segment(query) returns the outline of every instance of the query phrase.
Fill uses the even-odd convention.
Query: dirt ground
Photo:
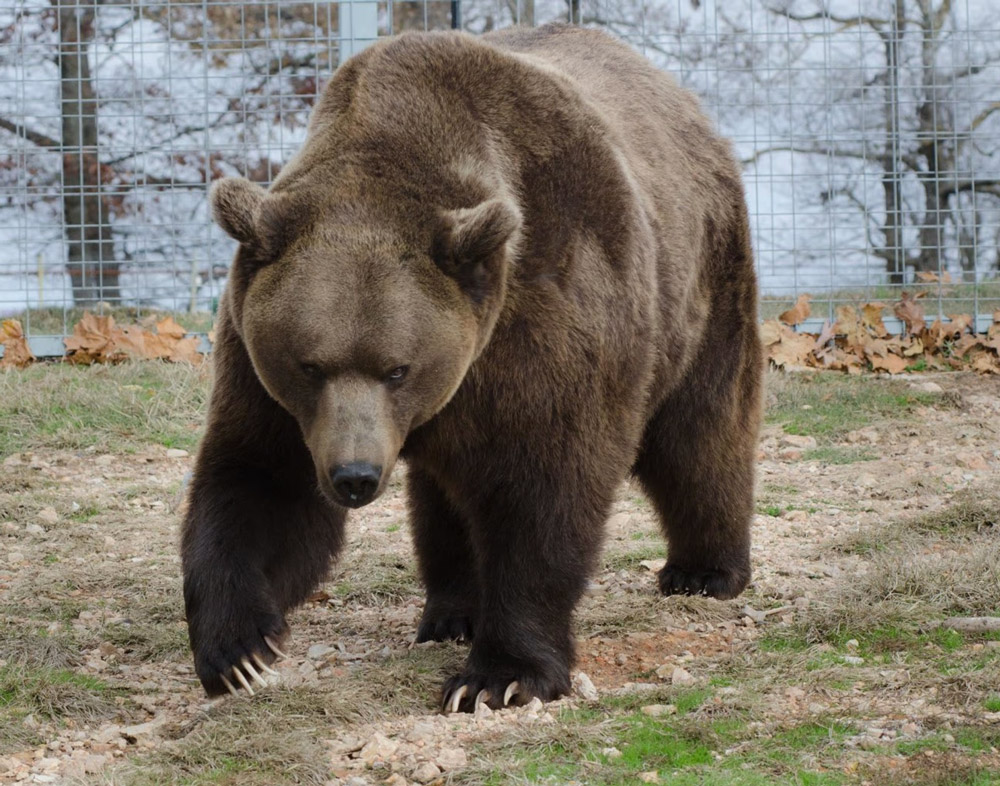
[[[635,485],[623,484],[610,520],[603,563],[577,613],[578,660],[575,695],[555,703],[459,717],[437,713],[437,689],[464,657],[460,644],[412,645],[423,600],[414,567],[399,469],[386,495],[350,517],[347,549],[319,593],[290,619],[293,633],[275,683],[254,696],[207,701],[192,673],[181,599],[178,528],[208,381],[206,372],[149,364],[94,370],[48,367],[0,376],[0,783],[145,784],[634,784],[1000,784],[1000,633],[958,633],[941,621],[956,616],[1000,616],[1000,379],[961,374],[890,378],[769,374],[768,417],[760,448],[753,586],[737,601],[659,597],[654,576],[666,553],[652,510]]]

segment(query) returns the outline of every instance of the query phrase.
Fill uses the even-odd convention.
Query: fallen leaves
[[[186,330],[169,316],[158,321],[154,319],[148,320],[144,326],[134,325],[119,327],[112,316],[98,316],[85,311],[83,318],[74,326],[73,335],[64,339],[69,362],[80,364],[107,363],[119,362],[128,358],[159,359],[174,362],[200,363],[202,356],[198,350],[198,337],[186,337]]]
[[[800,296],[795,306],[775,320],[766,320],[761,327],[761,335],[769,360],[778,367],[806,367],[844,371],[854,374],[869,370],[898,374],[910,370],[970,369],[983,374],[1000,374],[1000,310],[993,314],[993,323],[985,334],[975,334],[975,319],[967,314],[949,315],[947,323],[939,319],[927,326],[920,296],[903,292],[900,301],[892,305],[893,313],[904,323],[904,333],[898,337],[890,334],[883,321],[883,313],[889,306],[883,303],[865,303],[859,310],[847,305],[836,308],[836,323],[825,322],[820,335],[795,331],[792,326],[801,322],[809,312],[808,295]]]
[[[20,322],[15,319],[4,319],[0,324],[0,343],[4,348],[4,354],[0,361],[0,368],[24,368],[36,359],[29,347]]]

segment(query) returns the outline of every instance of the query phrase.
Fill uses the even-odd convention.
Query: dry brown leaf
[[[781,341],[783,326],[776,320],[765,320],[760,326],[760,335],[763,346],[768,347]]]
[[[69,360],[75,363],[88,364],[98,362],[108,362],[114,358],[116,351],[115,335],[116,331],[114,318],[110,316],[98,316],[86,311],[74,327],[73,335],[64,339]]]
[[[913,337],[910,341],[902,346],[902,355],[905,357],[916,357],[921,355],[924,353],[925,349],[922,339],[918,337]]]
[[[199,339],[195,337],[190,337],[174,342],[168,357],[172,362],[186,362],[197,366],[202,360],[202,356],[199,351]]]
[[[157,322],[156,325],[158,335],[180,340],[184,338],[187,332],[184,328],[175,321],[172,316],[169,316]]]
[[[802,322],[810,316],[811,310],[809,303],[812,297],[806,293],[798,296],[795,306],[779,315],[778,319],[782,322],[789,325],[794,326]]]
[[[874,355],[870,357],[870,362],[874,370],[879,370],[886,371],[891,374],[897,374],[903,372],[907,367],[907,361],[896,355],[888,354],[884,356]]]
[[[947,284],[952,283],[952,278],[949,272],[945,271],[939,275],[938,273],[929,271],[918,271],[915,275],[918,280],[922,283],[942,283]]]
[[[862,317],[861,321],[863,326],[868,329],[873,330],[877,337],[884,337],[889,334],[883,322],[882,315],[884,310],[887,306],[883,303],[877,302],[875,303],[867,303],[862,306]]]
[[[953,335],[956,333],[960,334],[968,330],[974,333],[974,317],[969,314],[949,314],[950,326]]]
[[[971,359],[971,368],[978,373],[987,374],[1000,374],[1000,360],[990,352],[986,351],[982,351],[974,353]]]
[[[20,322],[15,319],[4,319],[0,324],[0,343],[4,348],[4,354],[0,361],[0,368],[24,368],[36,359],[29,347]]]
[[[962,358],[973,349],[982,346],[981,342],[979,337],[971,334],[963,334],[952,346],[953,357]]]
[[[783,367],[808,365],[812,360],[812,350],[815,345],[816,336],[806,333],[797,333],[789,327],[779,324],[780,334],[780,341],[772,344],[768,347],[768,357],[776,366]]]
[[[914,296],[905,291],[901,293],[901,300],[894,305],[893,309],[896,316],[904,322],[907,332],[912,333],[918,333],[925,328],[925,320],[923,307],[917,301],[921,294]]]

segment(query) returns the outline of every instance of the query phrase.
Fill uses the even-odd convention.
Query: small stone
[[[794,448],[786,448],[778,452],[778,458],[787,461],[797,461],[802,459],[803,455],[802,451]]]
[[[37,535],[41,535],[45,533],[45,529],[40,525],[32,523],[25,526],[25,530],[28,534]]]
[[[38,519],[46,523],[51,524],[55,523],[60,519],[54,508],[50,507],[44,507],[37,515]]]
[[[976,471],[980,471],[989,469],[989,465],[983,456],[977,453],[961,453],[956,456],[956,461],[959,466]]]
[[[943,393],[943,388],[938,384],[934,382],[926,382],[922,383],[915,383],[910,386],[919,391],[930,393]]]
[[[363,777],[355,776],[354,777],[348,778],[343,786],[370,786],[369,781]]]
[[[599,697],[598,692],[592,681],[586,673],[582,672],[577,672],[572,679],[572,688],[574,693],[587,701],[596,701]]]
[[[385,786],[409,786],[408,781],[403,776],[398,773],[394,773],[382,782]]]
[[[391,740],[380,733],[376,732],[360,751],[359,758],[370,766],[379,761],[384,761],[393,755],[396,751],[399,744]]]
[[[437,766],[443,771],[453,770],[467,766],[467,755],[464,749],[458,748],[442,748],[435,758]]]
[[[817,442],[815,438],[811,436],[786,434],[781,439],[782,444],[803,450],[811,450],[817,448]]]
[[[808,609],[810,605],[810,600],[804,596],[800,596],[793,601],[793,604],[796,608],[801,610]]]
[[[782,514],[782,518],[788,521],[800,523],[808,520],[808,515],[806,511],[795,509],[797,510],[787,510]]]
[[[171,448],[166,451],[167,457],[172,459],[181,458],[185,458],[189,456],[189,452],[182,449]]]
[[[658,573],[666,564],[666,559],[656,559],[652,560],[641,560],[639,564],[642,567],[651,572]]]
[[[846,642],[845,645],[846,648],[853,651],[857,650],[859,647],[859,641],[856,639],[851,639]]]
[[[317,660],[334,651],[335,648],[326,644],[316,644],[309,647],[307,651],[307,657],[312,660]]]
[[[618,653],[615,658],[616,665],[623,666],[627,663],[628,657],[625,653]]]
[[[843,656],[843,663],[850,665],[861,665],[865,663],[864,658],[856,656],[849,656]]]
[[[603,755],[609,759],[614,760],[619,758],[623,755],[621,751],[615,747],[606,747],[601,750],[602,755]]]
[[[945,733],[942,737],[943,741],[950,744],[955,742],[955,738],[953,735]]]
[[[766,621],[767,616],[764,612],[755,609],[749,605],[745,605],[741,610],[744,620],[749,620],[753,623],[762,623]]]
[[[672,671],[671,678],[671,684],[676,685],[689,685],[695,683],[695,679],[688,671],[683,668],[678,666]]]
[[[790,687],[785,690],[785,695],[790,699],[794,701],[798,701],[805,697],[806,693],[803,689],[796,687]]]
[[[638,774],[638,778],[641,782],[646,783],[659,783],[660,781],[659,774],[655,771],[646,771]]]
[[[417,767],[413,772],[411,776],[417,782],[423,784],[429,783],[439,777],[442,772],[440,768],[432,762],[424,762]]]
[[[675,705],[669,704],[653,704],[641,707],[641,712],[646,715],[652,717],[661,717],[665,715],[671,715],[676,714],[677,710]]]

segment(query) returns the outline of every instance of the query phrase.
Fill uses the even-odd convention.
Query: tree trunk
[[[120,302],[119,265],[115,258],[106,206],[100,189],[101,169],[97,154],[97,106],[92,84],[87,50],[93,35],[94,15],[93,6],[85,7],[76,0],[55,0],[59,8],[58,19],[60,44],[58,60],[60,72],[62,132],[63,218],[67,243],[67,269],[71,280],[74,303],[79,307],[103,302]]]

